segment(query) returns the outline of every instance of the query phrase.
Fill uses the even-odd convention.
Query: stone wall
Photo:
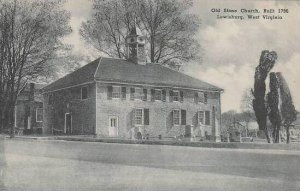
[[[185,133],[185,125],[172,125],[172,111],[175,109],[182,109],[186,110],[186,124],[194,126],[193,133],[199,137],[202,133],[202,137],[205,132],[209,135],[214,135],[215,131],[210,124],[209,126],[202,125],[200,131],[200,126],[197,122],[197,112],[201,110],[212,111],[212,107],[215,106],[216,110],[216,117],[218,122],[220,122],[220,93],[216,92],[207,92],[208,96],[207,103],[195,103],[194,96],[195,91],[191,90],[182,90],[184,94],[184,102],[170,102],[169,93],[170,88],[164,88],[167,94],[165,102],[161,101],[151,101],[151,90],[154,87],[140,87],[147,89],[147,101],[137,100],[130,100],[130,87],[134,87],[129,85],[120,85],[127,88],[125,100],[119,99],[108,99],[107,91],[109,84],[97,82],[97,108],[96,112],[97,117],[96,121],[97,131],[97,135],[104,136],[109,136],[109,116],[118,116],[118,137],[130,138],[133,130],[140,131],[144,134],[149,134],[150,137],[157,137],[160,135],[163,137],[171,137],[178,136]],[[150,122],[149,125],[135,126],[133,122],[133,112],[135,108],[149,108],[149,118]],[[210,119],[212,125],[212,116]],[[220,124],[218,126],[219,129]]]
[[[65,114],[70,113],[72,117],[72,134],[95,134],[95,105],[96,107],[95,98],[95,84],[89,84],[87,85],[79,86],[61,90],[44,94],[44,127],[43,132],[47,134],[52,134],[53,128],[56,133],[64,133],[65,129]],[[88,98],[83,100],[81,98],[81,88],[85,86],[88,87]],[[50,106],[48,101],[50,94],[53,94],[54,103]]]

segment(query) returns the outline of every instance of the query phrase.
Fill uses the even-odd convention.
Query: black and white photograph
[[[0,0],[0,191],[254,191],[300,191],[300,1],[266,0]]]

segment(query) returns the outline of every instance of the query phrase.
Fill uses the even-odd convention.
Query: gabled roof
[[[47,86],[43,88],[43,92],[46,92],[53,91],[69,87],[74,86],[81,84],[90,82],[94,80],[94,75],[97,69],[99,62],[100,58],[99,58],[84,66],[65,76],[55,81]]]
[[[101,81],[121,83],[125,83],[142,84],[148,85],[174,87],[192,89],[196,89],[212,91],[222,91],[222,89],[210,84],[184,74],[173,70],[163,66],[156,64],[147,63],[146,65],[140,65],[121,59],[108,58],[102,57],[92,62],[56,81],[44,88],[44,92],[54,91],[56,90],[90,82],[94,80]]]

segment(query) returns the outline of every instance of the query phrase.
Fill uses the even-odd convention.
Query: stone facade
[[[186,130],[186,126],[192,125],[191,133],[195,136],[206,136],[204,135],[215,137],[216,133],[215,128],[220,128],[220,117],[221,112],[220,107],[220,92],[207,92],[207,103],[195,103],[195,90],[166,88],[158,87],[123,85],[113,84],[122,87],[126,87],[126,99],[117,98],[109,99],[107,94],[108,88],[106,88],[112,84],[101,83],[97,83],[97,108],[96,112],[97,117],[96,121],[97,135],[105,136],[109,136],[109,117],[114,116],[118,118],[118,136],[123,137],[132,138],[132,135],[139,131],[142,135],[149,134],[150,137],[158,137],[159,135],[163,137],[173,137],[187,134]],[[134,125],[134,112],[136,108],[149,109],[149,125]],[[215,120],[210,116],[210,125],[200,125],[198,122],[198,111],[209,111],[212,117],[212,111],[213,105],[215,108]],[[172,124],[172,120],[173,110],[186,110],[186,121],[185,125],[176,125]],[[138,99],[132,100],[130,98],[130,88],[137,87],[144,89],[147,89],[147,101]],[[162,89],[166,90],[166,101],[154,100],[156,101],[151,100],[151,89]],[[183,101],[170,101],[170,90],[179,90],[183,92]],[[213,125],[214,121],[219,124]],[[218,137],[220,130],[217,130]]]
[[[95,109],[96,105],[95,96],[95,84],[87,84],[85,85],[79,86],[56,91],[44,94],[44,128],[43,132],[47,134],[66,134],[65,114],[71,114],[71,132],[67,134],[95,134]],[[81,99],[81,87],[87,87],[87,99]],[[53,99],[52,103],[49,103],[49,97],[53,95]]]
[[[72,117],[72,130],[70,134],[91,134],[106,137],[113,137],[132,138],[136,137],[139,131],[142,136],[157,137],[172,137],[186,135],[190,132],[191,136],[214,137],[219,136],[220,130],[216,129],[220,127],[220,92],[205,92],[207,95],[207,102],[203,103],[199,102],[195,104],[195,94],[196,90],[186,89],[176,89],[168,87],[138,86],[128,84],[124,85],[98,82],[88,84],[64,89],[44,94],[44,132],[50,134],[66,133],[66,125],[65,116],[68,112]],[[108,98],[108,86],[118,86],[121,88],[126,88],[126,98]],[[135,124],[135,109],[147,109],[149,114],[148,124]],[[132,100],[131,94],[131,89],[137,87],[147,91],[147,100],[137,99]],[[173,124],[173,110],[185,110],[186,122],[182,125],[181,119],[179,124]],[[198,111],[209,111],[210,115],[209,121],[209,125],[200,125],[198,121]],[[158,100],[152,100],[152,96],[151,91],[154,89],[163,89],[166,93],[164,101]],[[183,101],[171,101],[170,96],[170,90],[174,91],[178,90],[183,92]],[[87,99],[81,100],[82,87],[87,87],[88,91]],[[116,123],[113,135],[110,133],[111,129],[111,118],[116,118]],[[49,105],[49,95],[53,96],[53,103]],[[213,106],[215,109],[215,119],[212,118]],[[142,117],[145,118],[145,112]]]

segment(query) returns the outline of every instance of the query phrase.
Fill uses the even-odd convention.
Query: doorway
[[[118,135],[118,117],[116,116],[109,116],[109,136],[112,137],[117,137]]]
[[[66,113],[65,116],[65,134],[71,134],[72,132],[72,117],[70,113]]]

